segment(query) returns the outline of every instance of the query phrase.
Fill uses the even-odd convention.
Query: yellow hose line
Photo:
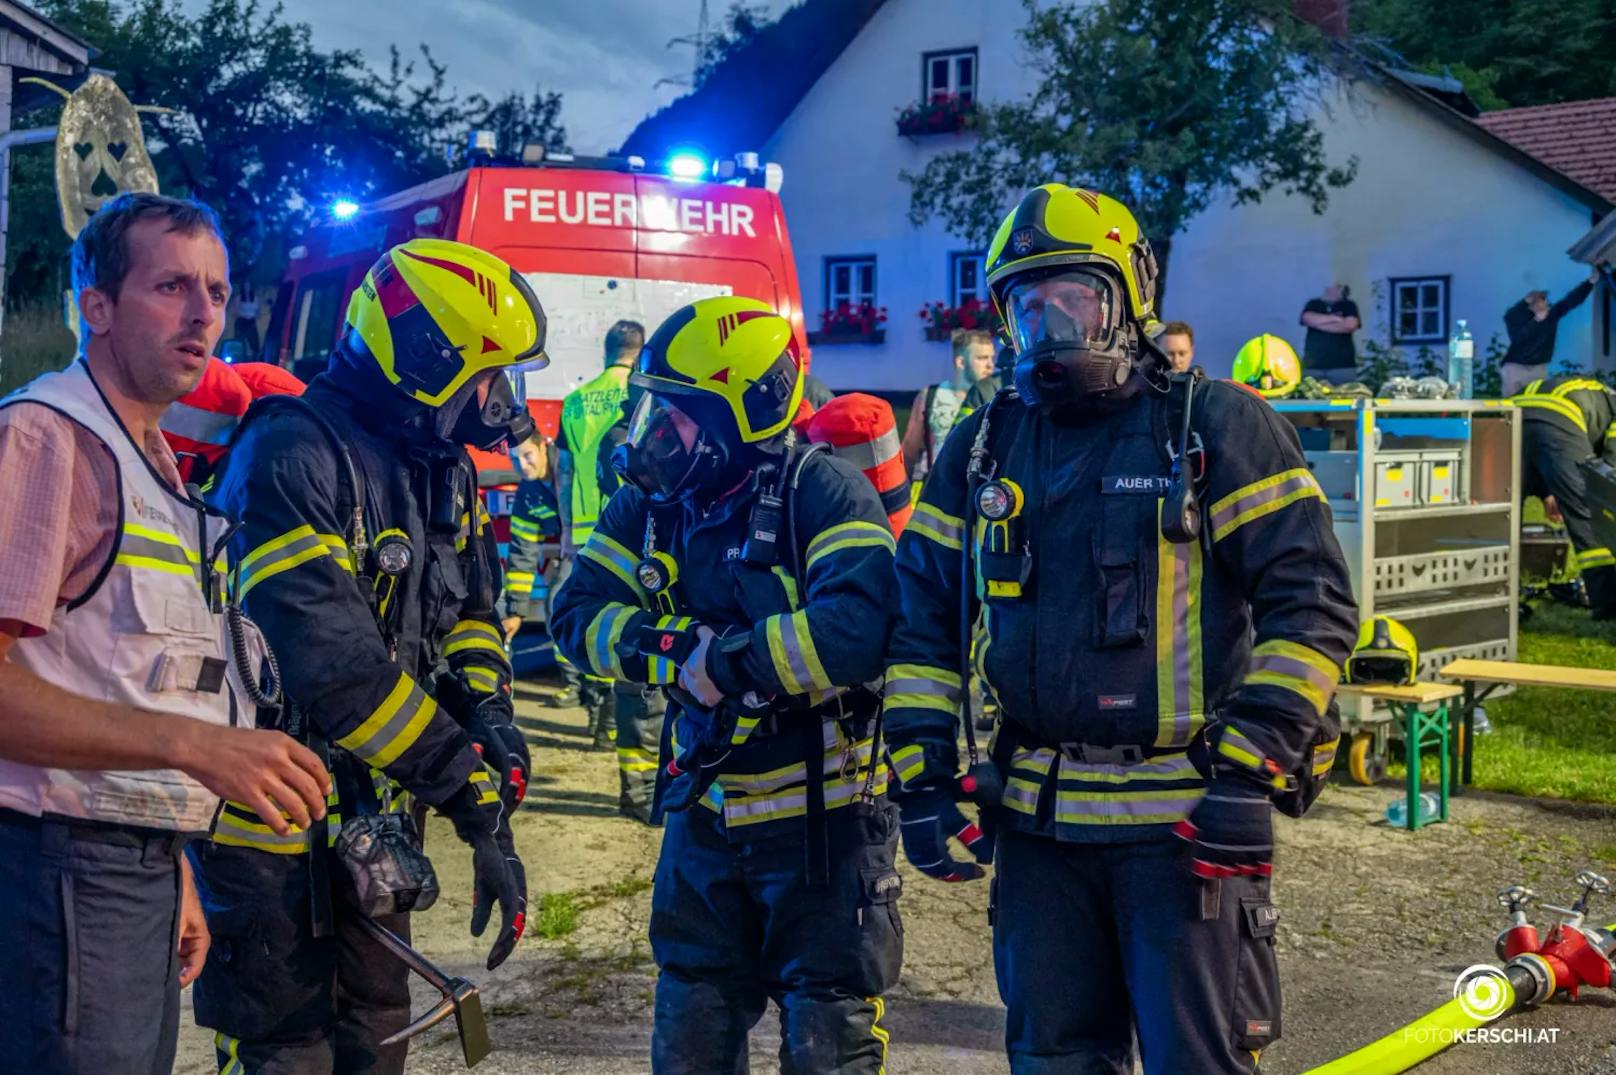
[[[1462,1008],[1459,1000],[1455,999],[1411,1023],[1362,1048],[1309,1071],[1306,1075],[1397,1075],[1410,1069],[1453,1044],[1462,1033],[1482,1026],[1494,1020],[1468,1015]],[[1513,988],[1501,981],[1509,1003],[1502,1008],[1505,1013],[1514,1008]]]

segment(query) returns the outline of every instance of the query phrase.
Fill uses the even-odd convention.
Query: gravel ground
[[[1493,938],[1506,922],[1493,894],[1511,881],[1529,885],[1548,903],[1570,902],[1572,875],[1590,865],[1616,877],[1616,810],[1473,793],[1454,800],[1451,821],[1412,833],[1388,828],[1381,819],[1393,788],[1332,787],[1303,822],[1280,819],[1276,897],[1282,912],[1278,942],[1285,1001],[1283,1039],[1264,1054],[1263,1070],[1271,1075],[1301,1073],[1398,1028],[1451,998],[1455,975],[1471,964],[1492,960]],[[534,892],[572,893],[580,912],[575,931],[548,941],[531,932],[508,963],[492,974],[481,968],[486,946],[469,939],[469,856],[439,822],[427,837],[445,892],[433,910],[416,918],[417,944],[441,965],[480,984],[496,1050],[478,1072],[604,1075],[647,1071],[654,973],[645,936],[658,833],[617,817],[612,755],[587,751],[582,710],[549,710],[536,704],[543,691],[523,685],[518,710],[533,743],[539,776],[517,825]],[[904,867],[906,956],[903,979],[888,999],[891,1074],[1004,1072],[1003,1017],[994,982],[986,914],[987,883],[943,886]],[[1616,992],[1601,990],[1511,1018],[1506,1025],[1554,1030],[1554,1042],[1455,1046],[1417,1069],[1424,1075],[1616,1075]],[[438,1029],[420,1038],[408,1064],[411,1072],[453,1072],[463,1068],[453,1031]],[[190,1075],[212,1070],[210,1035],[186,1025],[178,1071]],[[754,1032],[753,1071],[775,1072],[777,1038],[772,1011]],[[1616,897],[1595,907],[1600,922],[1616,920]],[[418,1012],[430,997],[418,990]]]

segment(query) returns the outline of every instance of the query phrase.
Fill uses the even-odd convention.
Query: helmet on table
[[[1250,387],[1266,398],[1273,399],[1286,397],[1295,391],[1302,378],[1302,365],[1293,347],[1281,338],[1268,333],[1249,339],[1237,352],[1232,367],[1232,379]]]
[[[1418,666],[1418,646],[1412,632],[1397,620],[1385,615],[1377,615],[1362,624],[1356,645],[1346,664],[1346,678],[1349,683],[1385,683],[1407,685],[1415,682]]]

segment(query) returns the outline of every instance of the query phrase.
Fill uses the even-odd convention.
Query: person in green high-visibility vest
[[[558,451],[557,479],[562,531],[562,563],[551,593],[570,575],[576,552],[593,533],[604,499],[597,475],[600,447],[609,430],[622,419],[628,378],[645,343],[644,325],[630,320],[619,320],[610,327],[604,341],[605,368],[601,374],[573,390],[563,401],[559,435],[556,444]],[[614,744],[615,713],[610,682],[585,675],[577,685],[581,700],[589,714],[591,731],[596,749],[611,749]]]

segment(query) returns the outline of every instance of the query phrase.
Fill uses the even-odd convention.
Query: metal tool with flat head
[[[418,1035],[453,1015],[460,1040],[466,1067],[473,1067],[490,1053],[491,1047],[478,989],[473,983],[463,977],[452,977],[434,965],[401,938],[369,917],[359,916],[360,923],[384,948],[441,993],[443,999],[400,1031],[384,1040],[383,1045],[392,1045]]]

